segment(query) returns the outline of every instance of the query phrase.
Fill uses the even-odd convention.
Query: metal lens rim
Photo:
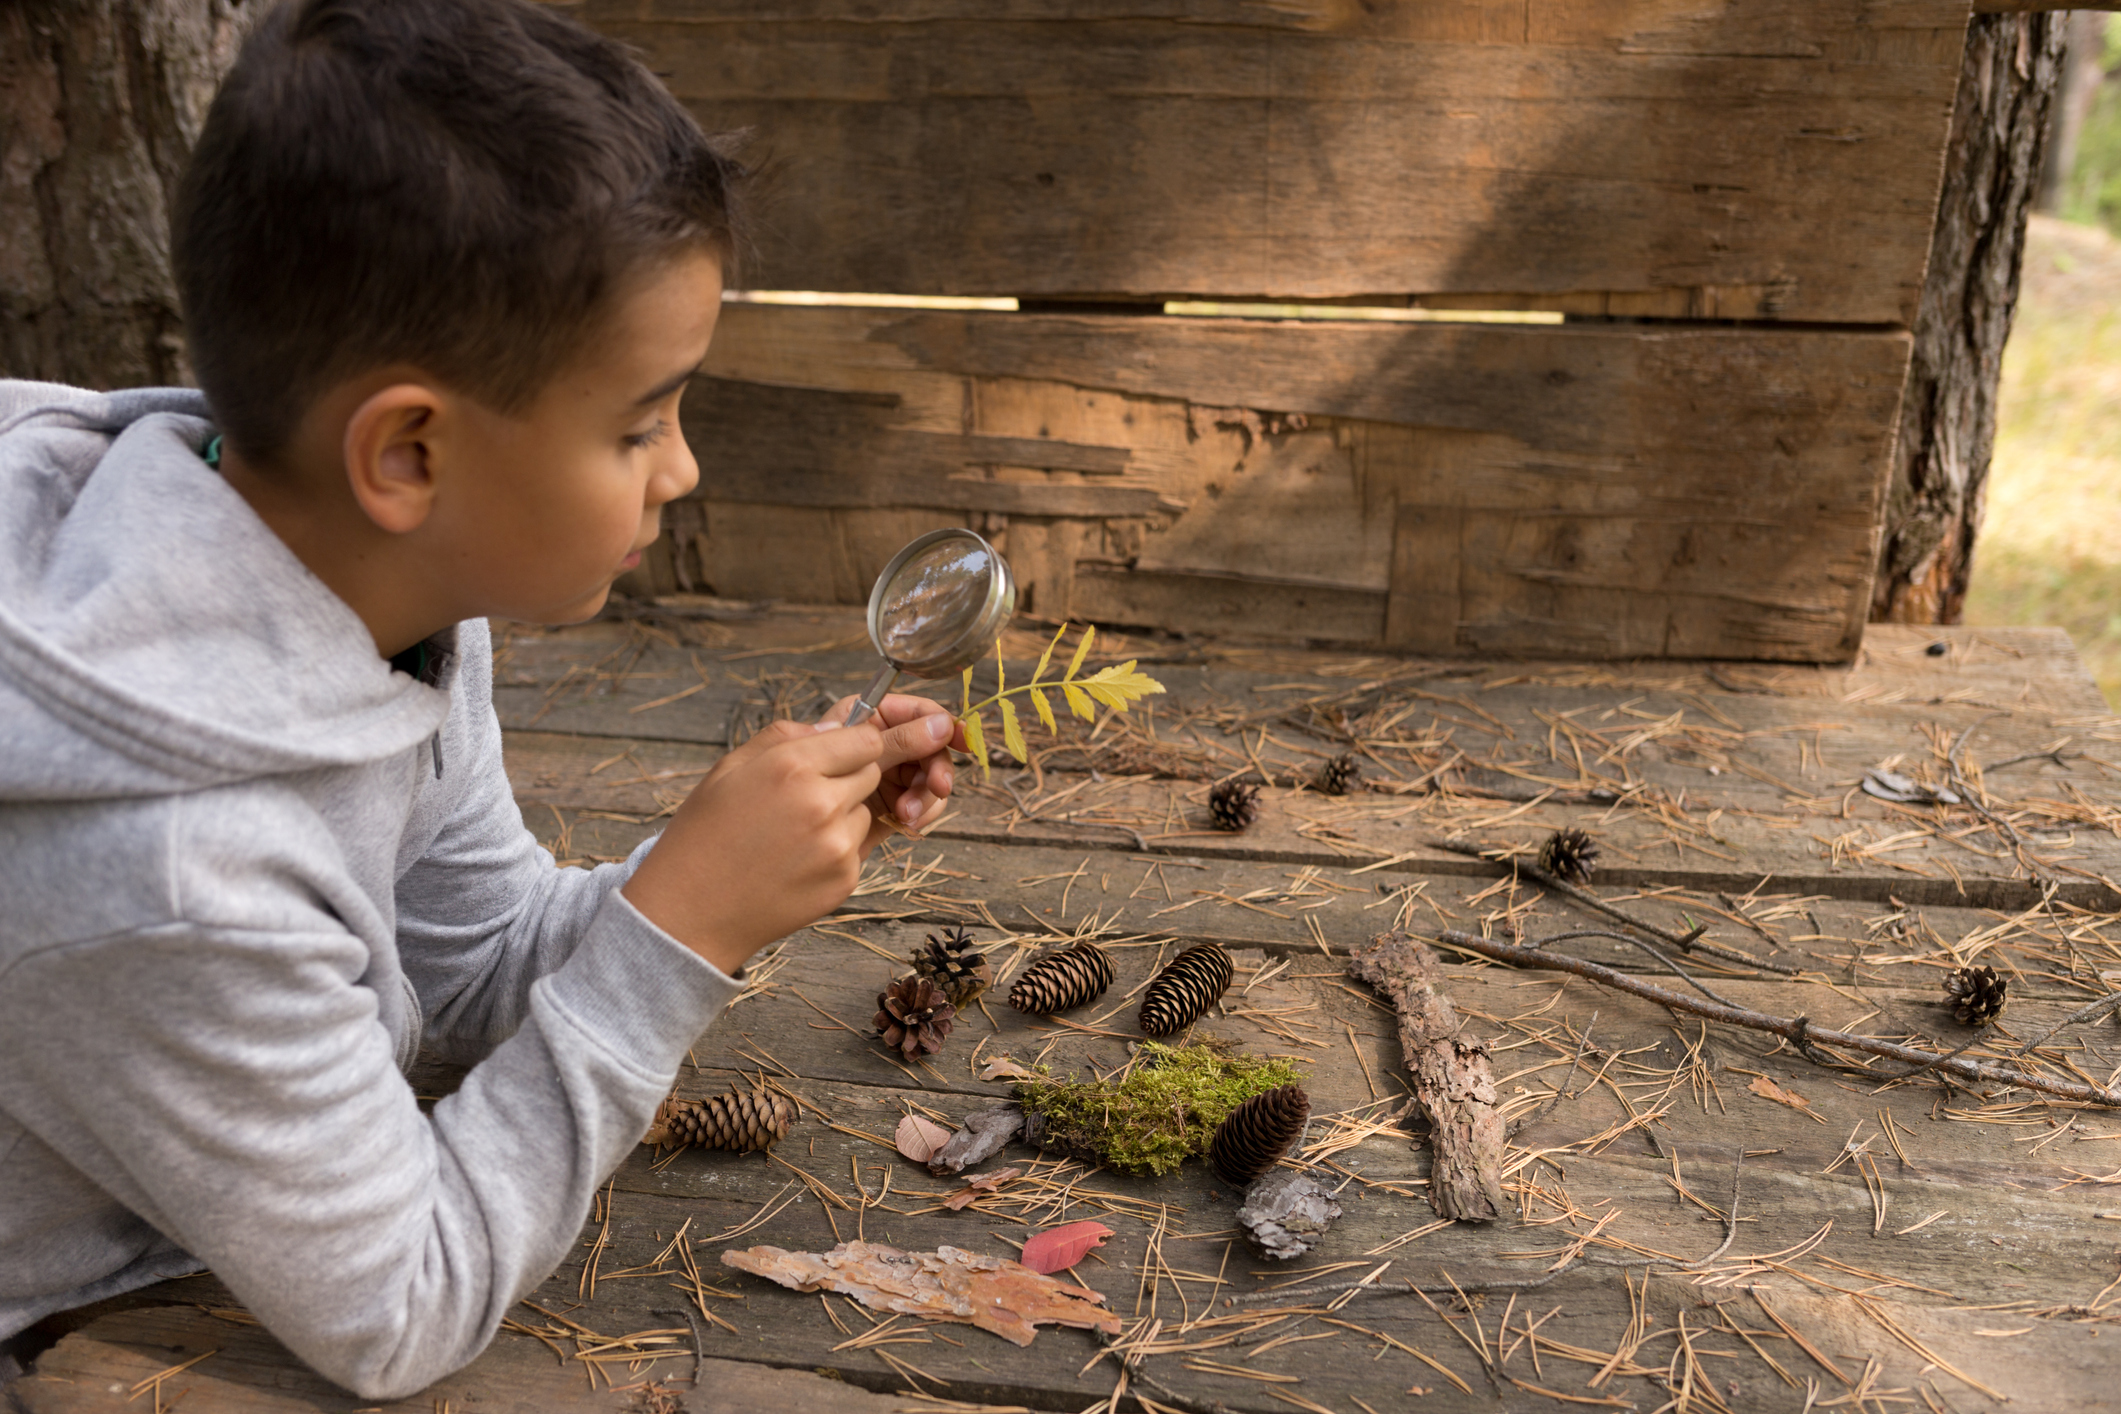
[[[867,613],[868,633],[879,655],[901,671],[915,677],[937,677],[959,670],[980,656],[1014,610],[1015,588],[1012,572],[994,547],[975,531],[961,527],[948,527],[922,534],[902,548],[885,566],[872,587]],[[986,552],[990,566],[986,596],[978,616],[946,654],[922,660],[894,659],[884,649],[881,619],[886,592],[906,563],[929,547],[946,540],[969,540]]]

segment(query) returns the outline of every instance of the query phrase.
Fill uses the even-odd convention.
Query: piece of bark
[[[1348,974],[1376,988],[1392,1002],[1398,1017],[1403,1053],[1417,1099],[1430,1122],[1433,1153],[1430,1198],[1440,1217],[1479,1222],[1496,1220],[1506,1209],[1500,1183],[1504,1135],[1486,1045],[1462,1036],[1462,1025],[1443,987],[1439,961],[1429,946],[1406,934],[1390,933],[1378,936],[1349,959]]]
[[[1099,1309],[1105,1298],[1099,1293],[1036,1272],[1020,1263],[943,1246],[934,1252],[908,1252],[888,1246],[857,1241],[842,1244],[824,1253],[793,1252],[767,1245],[724,1251],[721,1263],[805,1292],[829,1290],[853,1297],[873,1309],[911,1315],[920,1320],[964,1321],[1024,1347],[1032,1343],[1038,1324],[1051,1323],[1118,1334],[1122,1324],[1117,1314]]]
[[[1286,1261],[1310,1253],[1342,1210],[1329,1192],[1303,1171],[1278,1167],[1248,1186],[1235,1218],[1248,1240],[1264,1258]]]
[[[955,1174],[990,1157],[1018,1135],[1024,1125],[1024,1112],[1019,1105],[1007,1104],[974,1112],[966,1118],[961,1128],[928,1160],[931,1173],[940,1176]]]

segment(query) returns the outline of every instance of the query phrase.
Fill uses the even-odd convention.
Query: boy
[[[705,357],[735,241],[731,165],[640,65],[615,46],[524,0],[289,0],[253,33],[211,110],[175,206],[173,254],[200,393],[0,386],[0,1339],[55,1312],[205,1266],[319,1372],[371,1399],[407,1395],[476,1356],[506,1310],[568,1252],[598,1184],[642,1134],[689,1046],[735,993],[748,956],[838,905],[890,820],[916,821],[950,790],[951,719],[933,703],[887,698],[881,726],[826,731],[783,722],[727,755],[654,841],[622,865],[559,871],[523,828],[500,765],[485,616],[561,624],[592,616],[698,471],[674,425],[683,385]],[[424,1117],[401,1073],[422,1042],[480,1063]]]

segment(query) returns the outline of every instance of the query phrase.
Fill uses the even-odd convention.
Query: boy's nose
[[[693,490],[699,482],[699,467],[681,431],[678,436],[669,440],[670,454],[665,465],[660,467],[650,483],[650,504],[660,505],[684,496]]]

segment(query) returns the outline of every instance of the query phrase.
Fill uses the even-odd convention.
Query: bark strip
[[[1348,974],[1378,990],[1392,1002],[1398,1017],[1403,1053],[1417,1100],[1430,1121],[1433,1150],[1430,1197],[1440,1217],[1483,1223],[1494,1220],[1506,1210],[1500,1182],[1504,1135],[1486,1044],[1462,1036],[1462,1025],[1443,986],[1439,959],[1428,945],[1404,933],[1379,935],[1350,958]]]

